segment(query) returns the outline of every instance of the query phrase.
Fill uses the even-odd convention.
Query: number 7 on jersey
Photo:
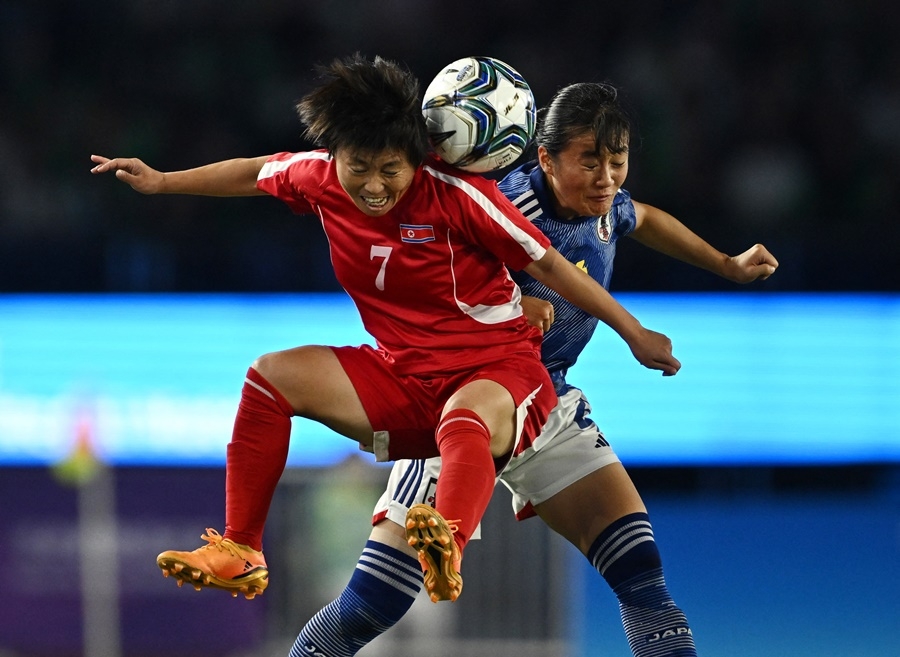
[[[370,260],[373,260],[377,257],[385,258],[381,264],[381,265],[375,281],[376,288],[381,291],[384,291],[385,287],[385,274],[387,264],[393,249],[393,247],[380,246],[372,245],[370,252]]]

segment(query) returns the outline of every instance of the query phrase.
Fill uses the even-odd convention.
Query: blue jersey
[[[635,210],[629,193],[621,188],[618,192],[608,215],[560,219],[557,215],[543,172],[536,162],[529,162],[510,172],[499,184],[500,189],[526,217],[550,239],[552,245],[568,260],[587,273],[608,290],[612,274],[617,239],[633,231],[636,224]],[[520,270],[511,274],[524,294],[546,300],[553,304],[555,320],[542,342],[542,360],[552,375],[558,392],[565,386],[564,378],[567,369],[574,364],[592,336],[598,322],[596,318],[565,300],[558,294]]]

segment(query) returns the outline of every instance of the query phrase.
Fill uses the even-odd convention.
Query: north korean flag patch
[[[421,243],[435,240],[434,230],[432,225],[420,225],[400,224],[401,240],[408,243]]]

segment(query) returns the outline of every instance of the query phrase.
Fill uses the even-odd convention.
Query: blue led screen
[[[568,379],[583,389],[594,408],[592,415],[626,465],[768,464],[900,462],[900,295],[802,294],[628,294],[616,297],[649,328],[667,333],[684,368],[673,378],[640,367],[619,337],[602,325]],[[246,368],[262,353],[305,344],[356,344],[370,342],[349,299],[341,294],[306,295],[0,295],[0,464],[51,464],[67,456],[79,436],[88,439],[102,458],[114,464],[222,465]],[[358,451],[357,445],[314,423],[296,418],[289,461],[293,465],[328,465]]]

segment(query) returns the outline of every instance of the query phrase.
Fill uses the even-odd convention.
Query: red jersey
[[[256,187],[284,201],[296,214],[317,214],[328,238],[332,263],[337,279],[356,304],[365,328],[401,374],[433,374],[466,370],[501,359],[505,353],[533,352],[540,358],[541,331],[527,325],[520,306],[520,290],[508,275],[506,266],[518,270],[543,256],[550,242],[498,190],[495,182],[430,160],[418,168],[409,188],[389,213],[375,218],[361,212],[341,186],[331,156],[325,151],[274,154],[260,171]]]

